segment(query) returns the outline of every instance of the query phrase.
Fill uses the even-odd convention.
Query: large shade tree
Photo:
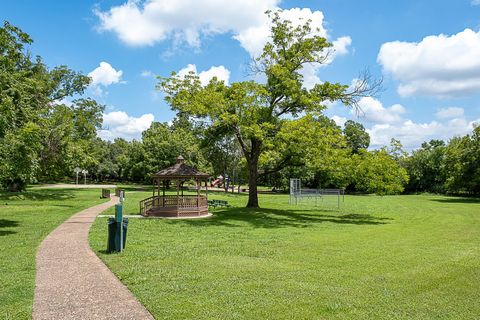
[[[90,82],[90,78],[65,66],[48,68],[39,56],[32,58],[28,48],[32,42],[30,36],[8,22],[4,22],[3,27],[0,27],[0,187],[15,191],[24,189],[27,183],[34,182],[39,178],[56,179],[63,175],[67,167],[73,140],[88,140],[94,136],[102,121],[103,106],[90,99],[78,99],[70,103],[65,103],[65,98],[82,95]]]
[[[258,207],[257,184],[259,177],[259,159],[262,154],[275,146],[275,142],[286,117],[294,118],[311,114],[320,114],[325,108],[325,102],[339,101],[348,106],[354,106],[360,97],[371,94],[377,87],[368,84],[368,77],[363,77],[353,86],[327,82],[318,83],[312,88],[306,88],[303,84],[302,68],[310,64],[326,64],[331,60],[332,44],[319,35],[319,30],[313,30],[310,20],[295,26],[291,21],[283,19],[280,11],[266,13],[271,17],[271,32],[270,39],[264,47],[261,55],[252,61],[252,71],[263,76],[267,80],[263,83],[252,81],[234,82],[230,86],[215,78],[203,87],[198,76],[192,72],[182,78],[175,73],[167,78],[160,78],[158,88],[164,91],[166,100],[174,110],[198,119],[203,119],[213,128],[223,127],[225,131],[235,136],[240,146],[248,167],[249,179],[249,196],[247,207]],[[270,172],[280,170],[294,160],[289,153],[277,158]]]

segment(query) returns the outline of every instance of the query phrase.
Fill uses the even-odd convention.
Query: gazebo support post
[[[198,209],[199,207],[199,199],[200,195],[201,181],[200,184],[198,180],[196,180],[197,194],[196,205]],[[200,215],[200,211],[198,211],[198,215]]]
[[[163,194],[162,200],[163,198],[162,203],[163,201],[162,206],[163,207],[165,207],[165,197],[166,181],[164,180],[162,180],[162,196]]]
[[[179,215],[178,208],[180,204],[179,201],[180,203],[179,194],[179,190],[180,180],[178,179],[177,178],[176,183],[177,194],[176,201],[177,209],[176,214],[177,218]]]

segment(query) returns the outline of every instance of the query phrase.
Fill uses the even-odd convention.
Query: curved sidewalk
[[[154,319],[151,315],[135,298],[132,294],[103,263],[90,248],[88,241],[88,232],[97,215],[117,202],[118,198],[114,197],[109,202],[92,207],[77,213],[62,224],[46,237],[41,244],[36,257],[36,282],[33,309],[33,319],[127,319]]]

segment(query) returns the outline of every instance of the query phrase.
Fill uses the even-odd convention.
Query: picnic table
[[[229,205],[228,201],[222,200],[208,200],[208,206],[211,207],[215,207],[213,208],[220,207],[230,207],[230,203]]]

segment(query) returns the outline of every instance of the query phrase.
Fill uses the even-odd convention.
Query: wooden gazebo
[[[153,193],[152,197],[145,199],[140,202],[140,213],[144,216],[171,217],[187,217],[208,216],[208,203],[207,199],[208,193],[207,181],[210,175],[201,172],[185,164],[183,156],[179,156],[176,161],[176,164],[168,168],[162,170],[153,175]],[[196,195],[183,195],[183,184],[190,180],[194,180],[196,184]],[[176,194],[165,195],[167,184],[167,180],[170,184],[174,184],[176,188]],[[203,182],[205,182],[206,194],[201,196],[200,192]]]

